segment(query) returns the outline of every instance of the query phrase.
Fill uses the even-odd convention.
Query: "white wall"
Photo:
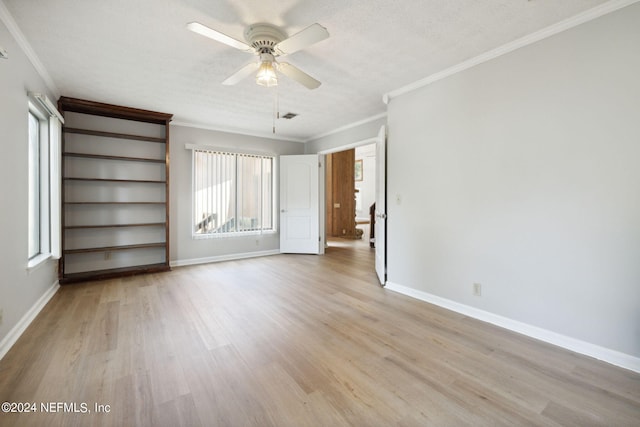
[[[341,151],[335,148],[353,148],[352,144],[371,139],[376,137],[382,125],[386,124],[386,116],[373,119],[357,125],[310,141],[305,144],[305,153],[311,154]]]
[[[186,144],[206,145],[221,148],[227,148],[231,151],[238,150],[245,152],[271,153],[278,155],[303,154],[304,148],[303,143],[276,140],[181,126],[170,125],[170,189],[171,193],[170,218],[170,258],[172,265],[179,265],[202,261],[221,259],[228,256],[243,255],[259,252],[279,251],[279,233],[270,234],[204,239],[193,239],[191,229],[191,197],[192,179],[191,150],[184,149]]]
[[[636,4],[391,100],[388,111],[389,134],[388,155],[388,281],[635,357],[640,357],[640,77],[640,4]],[[471,295],[474,281],[483,285],[481,298]],[[401,195],[401,205],[395,202],[397,194]]]
[[[356,147],[355,152],[355,160],[362,160],[363,166],[363,177],[362,181],[355,181],[355,188],[359,190],[357,197],[360,206],[356,205],[356,218],[369,219],[369,208],[375,201],[375,192],[376,162],[375,158],[376,152],[376,144],[369,144],[364,146]]]
[[[47,261],[34,270],[27,272],[28,251],[27,247],[28,229],[27,217],[28,209],[28,102],[27,91],[47,92],[46,85],[7,29],[4,22],[0,21],[0,44],[8,51],[9,59],[0,59],[0,157],[2,164],[0,171],[0,308],[2,319],[0,325],[0,356],[6,348],[7,341],[15,334],[21,320],[48,291],[52,291],[57,281],[56,267],[57,261]],[[50,99],[56,99],[49,92]]]

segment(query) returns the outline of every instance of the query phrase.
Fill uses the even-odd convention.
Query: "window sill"
[[[41,254],[29,260],[27,266],[27,271],[29,274],[34,271],[38,270],[41,266],[45,265],[48,260],[52,258],[52,254]]]

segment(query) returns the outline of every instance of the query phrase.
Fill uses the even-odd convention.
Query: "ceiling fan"
[[[252,62],[246,65],[221,83],[228,85],[233,85],[256,72],[256,83],[267,87],[276,86],[278,81],[277,71],[294,80],[309,89],[316,89],[321,83],[298,68],[286,62],[277,62],[275,57],[284,56],[296,52],[325,39],[329,37],[328,31],[319,24],[315,23],[288,38],[285,33],[273,25],[262,23],[251,25],[244,31],[245,43],[197,22],[192,22],[187,25],[188,29],[194,32],[240,50],[259,56],[259,62]]]

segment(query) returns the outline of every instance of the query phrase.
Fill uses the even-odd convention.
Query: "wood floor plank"
[[[154,426],[163,427],[163,426],[172,427],[202,427],[210,425],[204,422],[199,418],[193,397],[191,394],[181,396],[173,400],[157,406],[154,412]]]
[[[0,363],[0,401],[86,403],[92,413],[61,411],[54,413],[0,414],[0,425],[5,426],[332,426],[527,426],[637,426],[640,419],[640,375],[381,288],[373,269],[373,253],[365,242],[345,241],[328,248],[325,256],[284,255],[179,268],[169,272],[65,286],[55,295]]]

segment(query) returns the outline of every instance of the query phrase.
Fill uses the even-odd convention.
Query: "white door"
[[[386,126],[382,126],[377,137],[376,148],[376,187],[375,192],[376,196],[375,225],[375,268],[380,282],[383,287],[386,283],[386,223],[387,219],[386,210]]]
[[[280,156],[280,253],[289,253],[320,254],[320,249],[319,182],[319,155],[293,155],[291,156]]]

